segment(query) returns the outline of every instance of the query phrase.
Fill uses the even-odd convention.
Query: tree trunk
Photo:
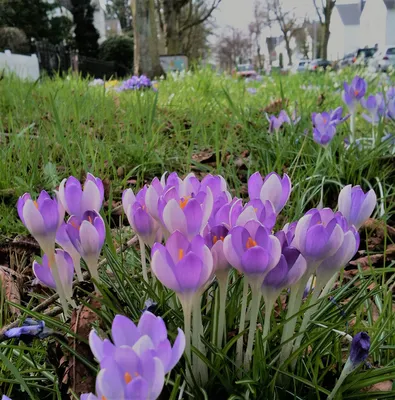
[[[324,8],[325,19],[324,26],[324,35],[321,52],[321,58],[326,59],[327,59],[328,55],[328,46],[330,35],[330,27],[332,12],[335,6],[336,2],[336,0],[326,0],[326,5]]]
[[[152,79],[163,74],[163,70],[160,64],[158,49],[158,43],[156,26],[154,2],[153,0],[132,0],[134,39],[134,71],[135,75],[144,74]]]
[[[292,66],[292,51],[290,45],[290,40],[287,35],[284,35],[285,42],[287,54],[289,62],[288,63],[289,66]]]
[[[165,30],[166,34],[166,42],[167,54],[169,55],[180,54],[181,44],[179,36],[179,22],[178,13],[179,15],[178,6],[175,0],[163,0],[164,16],[166,28]]]

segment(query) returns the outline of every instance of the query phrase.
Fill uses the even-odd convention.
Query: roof
[[[336,6],[342,21],[344,25],[359,25],[360,22],[361,8],[360,4],[355,3],[353,4],[340,4]],[[393,0],[389,0],[387,1],[391,1]]]
[[[395,10],[395,0],[384,0],[385,6],[386,4],[387,9],[394,10]]]

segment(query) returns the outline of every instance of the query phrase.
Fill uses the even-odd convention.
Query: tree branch
[[[318,6],[316,2],[318,0],[313,0],[314,6],[318,16],[320,24],[323,25],[322,15],[321,14],[319,10]],[[322,4],[322,0],[321,0],[321,2]]]
[[[221,2],[223,0],[213,0],[213,2],[211,6],[204,16],[204,13],[199,17],[195,20],[190,23],[183,26],[180,30],[180,32],[183,32],[197,25],[199,25],[203,23],[210,17],[212,13],[218,6]]]

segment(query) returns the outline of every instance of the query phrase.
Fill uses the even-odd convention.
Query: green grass
[[[137,187],[168,170],[186,174],[193,170],[199,177],[208,172],[225,176],[235,195],[245,195],[247,177],[256,171],[266,174],[272,171],[289,173],[294,189],[289,203],[283,212],[279,226],[300,217],[308,208],[315,207],[322,201],[325,206],[335,207],[339,190],[345,184],[359,184],[365,189],[374,187],[379,199],[375,216],[394,225],[394,163],[393,146],[379,141],[384,132],[393,132],[394,123],[378,126],[379,138],[375,146],[363,149],[346,149],[343,142],[349,131],[348,122],[339,126],[336,137],[325,150],[312,140],[310,114],[342,106],[340,89],[344,80],[351,81],[355,72],[264,77],[262,82],[247,83],[202,70],[191,74],[159,82],[159,92],[106,93],[103,87],[88,87],[88,81],[74,77],[27,83],[11,77],[0,80],[0,242],[27,231],[17,219],[15,203],[24,192],[38,194],[42,189],[54,191],[63,178],[73,175],[82,179],[87,170],[105,180],[107,205],[104,210],[108,219],[126,187]],[[295,373],[288,373],[288,385],[279,385],[277,377],[287,372],[276,364],[285,310],[272,317],[272,329],[268,340],[269,352],[264,355],[262,338],[258,334],[253,367],[250,374],[240,376],[233,363],[236,338],[230,338],[224,350],[217,349],[209,342],[214,330],[210,311],[204,319],[206,343],[209,349],[206,361],[210,369],[210,380],[204,388],[182,386],[184,370],[179,367],[172,373],[168,387],[174,391],[163,398],[188,398],[187,391],[197,398],[220,399],[325,399],[339,374],[347,345],[337,331],[353,334],[364,329],[372,336],[371,370],[361,369],[348,379],[343,387],[343,399],[395,398],[360,390],[379,382],[395,379],[394,351],[395,347],[392,291],[386,281],[395,277],[395,263],[387,262],[383,268],[360,271],[352,281],[332,292],[334,301],[323,301],[313,321],[320,327],[311,328],[298,353],[291,356],[297,358]],[[124,313],[137,321],[147,297],[155,299],[171,333],[183,322],[181,310],[170,308],[173,294],[158,284],[155,289],[146,287],[134,274],[139,265],[139,256],[132,249],[117,258],[108,246],[105,253],[112,278],[104,273],[102,285],[105,294],[98,314],[103,322],[102,329],[107,332],[115,313]],[[61,399],[56,367],[49,362],[48,349],[58,339],[49,339],[29,347],[13,341],[0,345],[0,386],[3,393],[19,398]],[[263,109],[278,99],[282,98],[290,115],[295,108],[302,118],[295,127],[288,126],[277,136],[268,134],[268,123]],[[242,286],[240,279],[236,279],[230,290],[227,326],[237,330]],[[76,337],[69,325],[58,319],[45,317],[47,325],[70,338]],[[369,76],[369,92],[383,91],[388,83],[379,76]],[[359,116],[357,123],[357,137],[371,137],[371,126]],[[2,298],[2,324],[11,318],[6,301]],[[114,228],[113,233],[118,242],[124,242],[125,230]],[[24,315],[42,316],[29,311],[32,307],[24,303],[20,307]],[[195,158],[202,151],[211,156],[208,164]],[[256,96],[247,92],[245,87],[257,87]],[[67,345],[69,353],[78,357],[78,351]],[[92,360],[79,356],[91,368]],[[37,294],[32,294],[31,304],[37,302]],[[300,87],[311,85],[317,88],[309,90]]]

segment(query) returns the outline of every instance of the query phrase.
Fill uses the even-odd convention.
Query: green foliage
[[[99,52],[99,58],[105,61],[112,61],[116,63],[117,67],[117,72],[118,76],[124,76],[128,73],[133,70],[134,43],[133,39],[129,36],[125,35],[115,36],[111,37],[106,40],[100,45]]]

